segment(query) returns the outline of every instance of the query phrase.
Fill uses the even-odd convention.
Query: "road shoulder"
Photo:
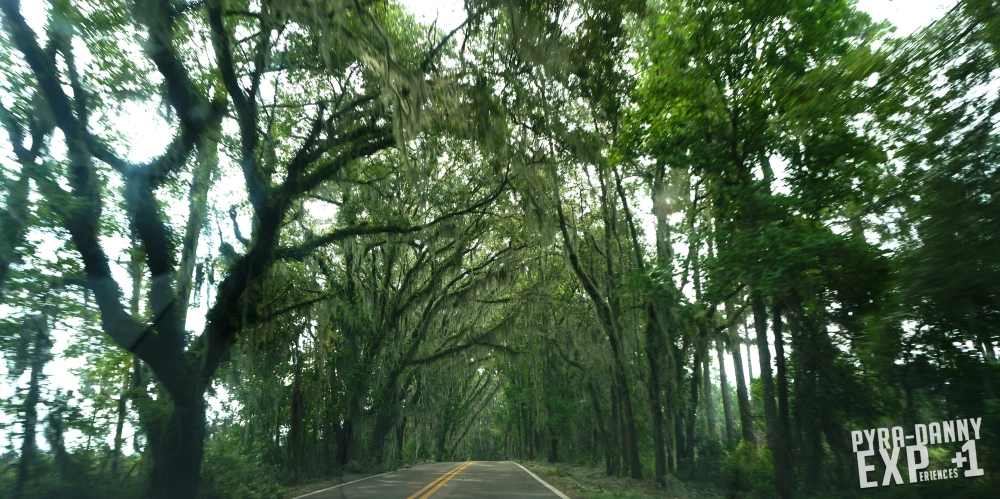
[[[378,476],[394,472],[413,468],[417,468],[428,463],[423,462],[413,465],[407,465],[399,468],[378,473],[365,473],[349,474],[339,477],[333,477],[290,486],[284,486],[284,499],[297,499],[301,498],[306,499],[311,495],[322,491]]]
[[[538,475],[533,472],[529,470],[519,463],[515,462],[513,463],[515,464],[551,491],[561,499],[570,499],[566,494],[538,476]]]
[[[559,490],[571,499],[604,499],[608,498],[633,499],[701,499],[722,497],[719,494],[696,490],[670,477],[667,488],[660,488],[652,479],[638,480],[620,477],[607,477],[601,469],[558,463],[554,465],[545,463],[526,461],[517,462],[546,482]]]

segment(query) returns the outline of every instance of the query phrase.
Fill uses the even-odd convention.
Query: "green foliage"
[[[203,481],[200,494],[207,499],[283,499],[284,490],[277,480],[274,469],[251,456],[247,456],[231,451],[210,449],[206,454],[202,475]]]
[[[771,479],[773,473],[772,468],[770,454],[766,449],[758,449],[753,445],[746,442],[741,442],[729,457],[728,466],[729,470],[727,474],[729,479],[728,488],[735,491],[752,493],[764,497],[774,494]]]

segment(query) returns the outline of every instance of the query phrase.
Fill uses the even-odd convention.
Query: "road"
[[[294,499],[372,499],[376,498],[397,499],[489,499],[493,498],[556,499],[569,499],[514,462],[472,461],[467,462],[452,462],[428,464],[378,475],[300,496]]]

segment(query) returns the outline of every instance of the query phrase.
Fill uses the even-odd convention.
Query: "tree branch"
[[[257,124],[258,111],[255,94],[246,94],[240,85],[233,58],[231,39],[223,21],[222,0],[210,0],[208,9],[213,48],[215,52],[217,64],[224,85],[235,107],[240,128],[241,142],[241,166],[252,206],[256,216],[261,217],[267,208],[271,193],[271,182],[264,173],[259,170],[256,154],[260,139]],[[252,90],[256,93],[256,87],[252,85]]]
[[[350,237],[375,234],[408,234],[418,232],[424,229],[438,224],[455,217],[472,213],[493,202],[505,189],[509,182],[506,177],[495,192],[470,207],[443,215],[426,224],[411,226],[373,226],[363,223],[350,227],[335,230],[323,235],[310,238],[297,246],[280,248],[275,255],[277,260],[295,260],[300,261],[316,249]]]

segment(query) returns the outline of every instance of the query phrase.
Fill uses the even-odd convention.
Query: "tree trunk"
[[[301,360],[300,355],[296,350],[295,354],[295,368],[292,386],[291,401],[289,412],[289,428],[287,444],[287,453],[292,474],[292,480],[297,482],[300,478],[303,458],[303,428],[304,422],[303,407],[303,396],[301,382]]]
[[[614,349],[615,353],[615,370],[617,384],[619,388],[620,401],[622,408],[622,413],[624,429],[623,436],[623,444],[626,461],[630,470],[630,476],[634,479],[642,479],[642,470],[638,447],[638,441],[629,385],[620,345],[619,343]]]
[[[597,429],[600,433],[605,458],[606,472],[606,476],[613,476],[617,473],[617,469],[613,464],[615,454],[613,450],[612,438],[604,425],[603,412],[600,401],[600,393],[592,379],[589,379],[587,383],[588,392],[591,400],[596,422],[597,422]]]
[[[205,427],[205,403],[200,391],[193,391],[183,398],[174,397],[172,412],[158,428],[151,428],[149,432],[149,445],[152,458],[152,468],[147,492],[147,496],[154,499],[192,499],[196,497],[200,480],[200,471],[204,449]]]
[[[730,392],[726,370],[723,344],[723,340],[720,338],[715,341],[717,354],[719,362],[720,378],[720,388],[725,420],[727,448],[732,449],[736,439],[735,433],[734,422]]]
[[[695,352],[693,361],[692,376],[690,388],[690,409],[687,421],[685,460],[686,471],[693,474],[695,466],[695,451],[696,437],[695,433],[697,424],[699,401],[699,394],[702,389],[701,383],[701,379],[703,356],[702,349],[695,343]]]
[[[619,387],[624,430],[621,434],[624,440],[624,448],[626,459],[630,469],[632,478],[640,479],[642,475],[635,424],[621,338],[621,330],[616,307],[605,298],[588,271],[583,268],[579,255],[569,234],[565,215],[560,202],[557,207],[561,232],[563,236],[563,243],[568,255],[572,269],[594,305],[602,328],[606,333],[612,350],[613,372],[612,387]],[[608,267],[610,272],[612,266],[609,262]]]
[[[548,450],[547,461],[551,464],[556,463],[558,458],[557,454],[558,444],[558,440],[555,436],[552,429],[549,430],[550,433],[548,443]]]
[[[677,404],[674,404],[674,407],[669,407],[665,408],[664,430],[663,432],[666,450],[667,464],[668,473],[675,473],[677,470],[677,462],[676,449],[677,447],[676,434],[673,430],[677,416],[675,408]],[[666,399],[671,400],[677,399],[671,396],[671,392],[666,392]]]
[[[674,433],[675,443],[673,451],[674,457],[673,457],[677,473],[680,473],[684,471],[685,461],[684,455],[687,447],[685,442],[684,431],[685,413],[679,410],[675,418],[674,427]]]
[[[136,388],[141,376],[139,372],[141,361],[133,355],[131,368],[126,365],[126,369],[121,392],[118,402],[114,453],[112,457],[111,466],[112,475],[117,478],[119,468],[123,442],[122,437],[123,427],[127,414],[127,404],[131,382],[132,388]],[[130,250],[130,260],[128,269],[132,282],[131,296],[129,302],[129,310],[133,317],[139,317],[139,304],[141,297],[141,290],[143,278],[141,250],[134,247]],[[137,453],[137,437],[134,437],[133,446]],[[140,434],[136,430],[135,435]]]
[[[778,499],[788,499],[792,495],[790,475],[787,468],[788,464],[784,450],[784,442],[782,438],[775,400],[775,390],[773,376],[771,368],[771,359],[767,334],[767,312],[763,297],[754,291],[751,296],[755,327],[757,334],[757,344],[760,361],[760,375],[763,391],[763,402],[767,432],[767,443],[772,456],[774,481]]]
[[[404,416],[397,427],[396,434],[396,459],[399,463],[404,461],[404,445],[405,429],[407,422],[407,418]]]
[[[114,449],[111,459],[111,472],[113,477],[118,478],[119,465],[123,442],[122,435],[123,431],[123,427],[127,413],[127,394],[129,387],[129,374],[127,371],[122,384],[121,392],[117,402],[117,418],[115,430]]]
[[[37,452],[37,425],[38,421],[37,406],[40,400],[40,384],[44,367],[47,361],[48,339],[44,317],[28,317],[22,326],[29,329],[33,343],[31,350],[31,372],[29,376],[29,385],[23,408],[21,456],[18,465],[17,477],[14,490],[13,497],[18,498],[22,497],[24,488],[28,480]]]
[[[449,425],[446,418],[440,422],[440,428],[436,431],[434,446],[434,458],[435,462],[442,462],[445,458],[444,454],[445,452],[448,429]]]
[[[713,387],[710,377],[710,369],[711,361],[710,346],[706,344],[706,350],[704,355],[703,364],[704,403],[706,410],[706,414],[708,434],[712,439],[717,440],[719,439],[716,422],[716,411],[713,393]]]
[[[655,472],[655,481],[661,485],[665,484],[666,466],[666,460],[663,431],[663,412],[661,402],[661,393],[662,389],[660,378],[662,371],[660,360],[662,353],[661,343],[662,337],[659,330],[659,323],[654,305],[650,304],[647,308],[648,312],[648,320],[646,330],[646,347],[650,373],[648,386],[650,401],[650,409],[652,414]]]
[[[137,412],[136,403],[136,397],[145,393],[146,387],[145,380],[142,371],[142,361],[136,356],[132,356],[133,364],[131,373],[132,381],[132,391],[130,394],[133,400],[133,410]],[[140,431],[136,430],[133,434],[133,439],[132,443],[134,452],[138,454],[142,451],[139,444]],[[145,453],[141,453],[141,457],[145,460]],[[146,429],[141,428],[144,434]]]
[[[617,391],[613,384],[610,390],[610,412],[611,416],[610,419],[611,423],[610,440],[612,443],[612,464],[613,476],[619,476],[623,475],[622,462],[623,451],[622,446],[622,438],[620,408]]]
[[[49,410],[45,419],[46,429],[45,434],[46,440],[49,445],[57,484],[63,483],[68,474],[68,455],[65,444],[65,431],[64,416],[67,409],[67,399],[58,388],[50,404]]]
[[[731,302],[726,302],[726,310],[727,320],[729,324],[729,333],[730,339],[729,344],[734,361],[737,390],[738,405],[740,416],[742,437],[744,441],[756,444],[752,416],[744,370],[744,362],[741,354],[742,344],[739,335],[739,327],[735,319],[735,308]]]
[[[344,424],[339,433],[338,439],[336,463],[341,468],[347,465],[350,459],[350,451],[351,435],[353,432],[353,425],[351,419],[345,419]]]
[[[781,436],[785,449],[786,456],[790,459],[790,438],[789,397],[787,373],[782,325],[782,310],[780,306],[774,306],[773,333],[775,340],[776,364],[776,382],[778,406],[778,419]]]

